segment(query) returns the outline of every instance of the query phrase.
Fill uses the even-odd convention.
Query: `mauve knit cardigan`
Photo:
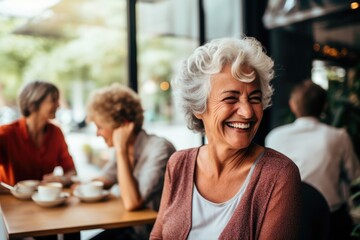
[[[252,240],[256,239],[275,240],[273,239],[286,240],[297,239],[298,227],[300,212],[300,192],[301,180],[297,166],[289,159],[284,155],[269,148],[266,148],[264,154],[258,161],[245,192],[240,202],[233,215],[219,237],[219,239],[241,239]],[[191,226],[192,212],[191,214],[195,164],[199,148],[195,148],[176,152],[171,157],[168,163],[165,178],[164,188],[159,213],[155,224],[151,234],[150,239],[164,239],[168,240],[183,239],[187,239]]]

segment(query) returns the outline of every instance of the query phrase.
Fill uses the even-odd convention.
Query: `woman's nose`
[[[250,105],[250,103],[246,101],[247,102],[241,102],[240,101],[239,106],[237,110],[237,114],[238,114],[247,119],[249,119],[253,117],[254,111],[252,105],[251,103]]]

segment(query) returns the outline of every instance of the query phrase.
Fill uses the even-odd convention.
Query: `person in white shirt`
[[[354,151],[350,138],[345,129],[338,129],[320,122],[320,116],[326,106],[327,98],[327,92],[310,80],[306,80],[294,88],[290,96],[289,105],[296,118],[295,122],[275,128],[265,137],[265,146],[276,150],[286,155],[295,162],[299,169],[302,181],[303,181],[313,186],[323,194],[331,210],[330,229],[330,239],[350,239],[350,235],[352,228],[352,221],[348,211],[347,201],[347,197],[344,191],[344,185],[348,187],[350,182],[360,175],[359,161]]]

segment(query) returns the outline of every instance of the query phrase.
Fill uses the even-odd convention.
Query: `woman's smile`
[[[251,124],[249,123],[233,122],[227,122],[226,125],[232,128],[246,130],[250,129]]]

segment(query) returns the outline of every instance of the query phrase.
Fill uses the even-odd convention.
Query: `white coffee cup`
[[[47,183],[43,185],[38,186],[38,194],[39,200],[44,201],[53,201],[57,199],[60,195],[63,187],[61,183],[54,182],[52,183]]]
[[[83,183],[78,186],[79,193],[83,196],[86,197],[96,197],[101,195],[103,190],[103,182],[99,181],[90,181],[92,182]]]
[[[25,194],[29,194],[33,193],[36,189],[40,182],[37,180],[22,180],[24,181],[19,181],[15,186],[16,191],[19,193]]]

